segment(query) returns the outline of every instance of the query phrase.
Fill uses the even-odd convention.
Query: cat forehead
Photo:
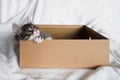
[[[37,28],[35,25],[31,24],[26,24],[21,27],[24,29],[33,29]]]

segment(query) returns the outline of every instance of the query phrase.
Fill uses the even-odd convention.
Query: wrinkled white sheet
[[[68,0],[0,0],[0,80],[120,80],[120,39],[119,41],[120,35],[120,4],[119,6],[120,1],[118,0]],[[12,30],[12,23],[25,24],[28,16],[31,19],[33,23],[52,24],[84,24],[95,30],[101,34],[109,38],[110,40],[110,65],[108,66],[102,66],[96,69],[25,69],[23,70],[19,69],[18,63],[17,62],[17,58],[15,50],[18,49],[18,42],[14,41],[12,35],[13,35]]]

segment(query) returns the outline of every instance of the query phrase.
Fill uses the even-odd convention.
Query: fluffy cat
[[[25,24],[22,26],[21,27],[16,24],[13,24],[13,30],[16,34],[15,33],[15,38],[18,40],[32,40],[38,43],[39,43],[46,39],[51,40],[52,40],[52,37],[44,32],[43,32],[40,30],[39,30],[37,26],[31,23],[26,23],[28,24]]]

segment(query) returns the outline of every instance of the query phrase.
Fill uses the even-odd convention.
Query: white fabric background
[[[119,41],[120,35],[120,4],[119,6],[120,1],[118,0],[0,0],[0,80],[119,80],[120,78],[120,39]],[[33,23],[50,24],[84,24],[95,30],[101,34],[109,38],[110,40],[110,65],[108,66],[102,66],[96,69],[30,69],[20,70],[18,66],[17,59],[17,58],[15,54],[14,47],[17,47],[17,42],[12,39],[12,23],[15,23],[22,24],[26,23],[27,17],[31,19]]]

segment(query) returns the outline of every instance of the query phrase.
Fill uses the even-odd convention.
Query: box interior
[[[60,25],[55,26],[54,24],[54,26],[48,25],[45,26],[44,24],[44,26],[40,25],[39,27],[39,25],[37,26],[41,29],[40,30],[52,36],[54,40],[55,39],[107,39],[105,37],[101,35],[89,28],[85,26],[79,26],[81,25],[77,26],[79,25],[74,26],[70,25],[72,26],[69,25],[65,27]]]

